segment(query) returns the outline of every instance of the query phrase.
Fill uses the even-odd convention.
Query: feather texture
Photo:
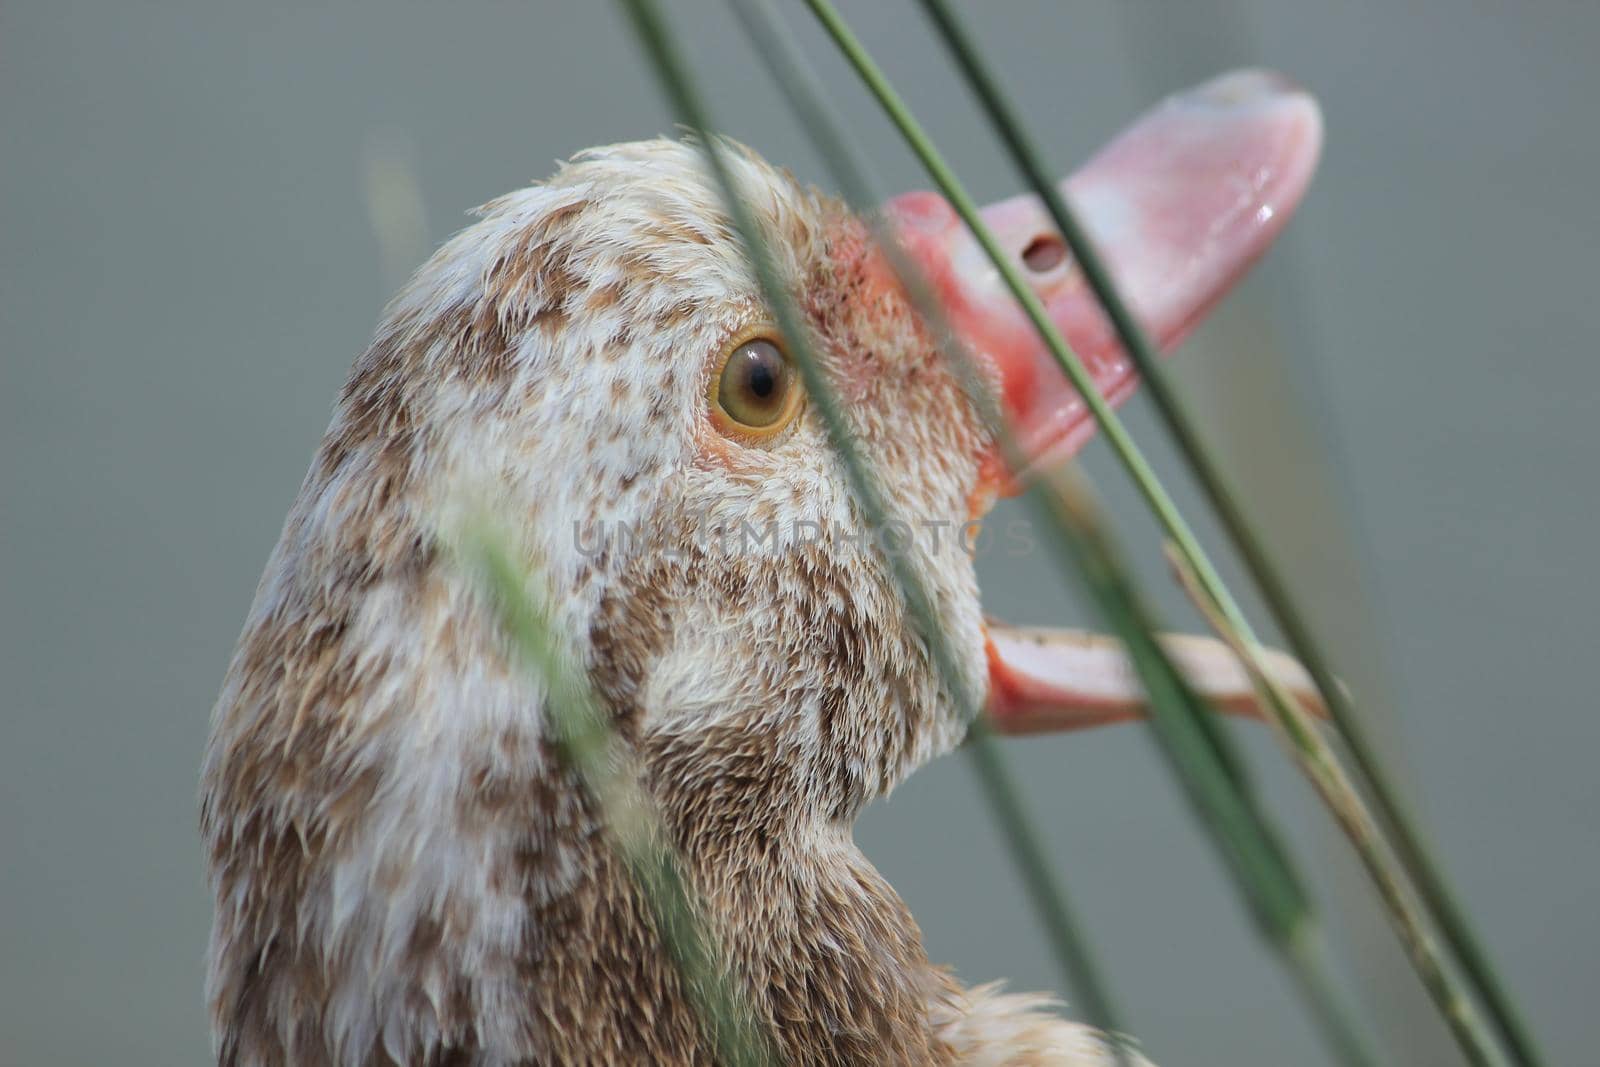
[[[912,916],[850,840],[854,816],[917,766],[957,745],[964,729],[905,619],[888,567],[861,525],[820,426],[808,414],[763,448],[723,438],[706,417],[707,384],[730,340],[765,318],[743,258],[691,145],[653,140],[584,152],[547,182],[495,200],[421,269],[395,301],[351,375],[264,575],[217,705],[203,772],[202,821],[216,906],[208,982],[220,1062],[233,1067],[408,1064],[707,1063],[710,1050],[633,885],[601,837],[599,816],[556,757],[543,727],[545,687],[517,664],[448,547],[461,521],[485,506],[514,524],[518,545],[551,588],[557,628],[590,676],[624,742],[635,747],[713,929],[787,1060],[798,1063],[1103,1064],[1104,1048],[1089,1031],[1048,1017],[1043,1000],[961,988],[928,961]],[[990,441],[847,211],[741,150],[738,174],[781,255],[862,442],[909,520],[966,523]],[[970,701],[984,693],[982,622],[971,560],[953,537],[910,540],[964,661]]]

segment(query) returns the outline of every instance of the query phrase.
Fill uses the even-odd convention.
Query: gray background
[[[210,704],[258,575],[347,370],[398,277],[465,219],[465,209],[551,171],[554,159],[589,144],[657,134],[671,125],[629,36],[608,3],[217,4],[211,0],[8,0],[0,10],[0,536],[0,1062],[7,1064],[198,1064],[208,1056],[199,967],[209,914],[195,829],[195,777]],[[1322,173],[1286,243],[1174,366],[1389,741],[1400,773],[1555,1063],[1593,1062],[1597,973],[1594,674],[1596,389],[1596,74],[1600,5],[1586,4],[1084,2],[971,4],[986,46],[1065,167],[1163,93],[1239,63],[1270,63],[1308,84],[1323,100],[1330,135]],[[1011,744],[1015,764],[1137,1033],[1164,1064],[1319,1063],[1321,1053],[1141,728]],[[1007,976],[1016,988],[1061,988],[966,767],[957,757],[928,768],[865,819],[859,837],[921,918],[932,953],[974,981]],[[1350,990],[1403,1063],[1454,1063],[1391,949],[1339,839],[1258,728],[1246,742],[1317,881]],[[1008,195],[1018,185],[908,1],[845,5],[981,197]],[[676,10],[727,129],[811,179],[822,173],[720,4],[677,0]],[[1076,621],[1082,607],[1043,558],[984,560],[987,607],[1017,621]],[[926,182],[809,25],[805,38],[891,188]],[[1087,459],[1175,624],[1194,626],[1157,563],[1155,537],[1100,444]],[[1138,401],[1130,418],[1169,472],[1177,469]],[[380,245],[369,215],[389,219]]]

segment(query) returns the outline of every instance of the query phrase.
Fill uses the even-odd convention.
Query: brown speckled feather
[[[729,340],[764,317],[752,283],[691,147],[658,141],[592,151],[545,183],[498,200],[428,263],[396,301],[353,372],[263,578],[217,706],[204,771],[202,818],[216,905],[208,985],[222,1065],[411,1065],[710,1063],[708,1046],[633,886],[603,840],[595,811],[549,750],[541,680],[513,667],[491,616],[445,550],[456,522],[481,505],[516,523],[523,550],[556,592],[557,622],[643,767],[707,912],[758,1012],[789,1063],[1103,1063],[1094,1035],[1048,1016],[1039,1001],[962,989],[927,960],[912,916],[850,840],[862,806],[959,740],[963,728],[902,617],[901,601],[879,556],[855,537],[855,510],[814,415],[758,448],[721,436],[706,417],[706,384]],[[778,245],[860,434],[894,498],[917,514],[965,522],[987,439],[844,211],[746,154],[738,171]],[[959,646],[983,648],[975,581],[965,552],[915,549]],[[742,522],[821,532],[781,551],[744,551],[708,534]],[[985,674],[976,654],[961,666],[976,698]]]

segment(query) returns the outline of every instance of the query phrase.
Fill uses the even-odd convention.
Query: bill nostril
[[[1021,257],[1026,266],[1035,273],[1045,273],[1058,267],[1066,258],[1067,253],[1062,238],[1052,234],[1043,234],[1034,238],[1022,251]]]

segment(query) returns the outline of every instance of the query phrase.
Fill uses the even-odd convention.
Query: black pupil
[[[749,388],[756,398],[766,400],[777,388],[778,384],[775,369],[763,360],[753,363],[749,376]]]
[[[755,409],[764,411],[781,401],[786,368],[783,355],[772,343],[762,340],[755,340],[742,347],[738,386],[745,402]]]

